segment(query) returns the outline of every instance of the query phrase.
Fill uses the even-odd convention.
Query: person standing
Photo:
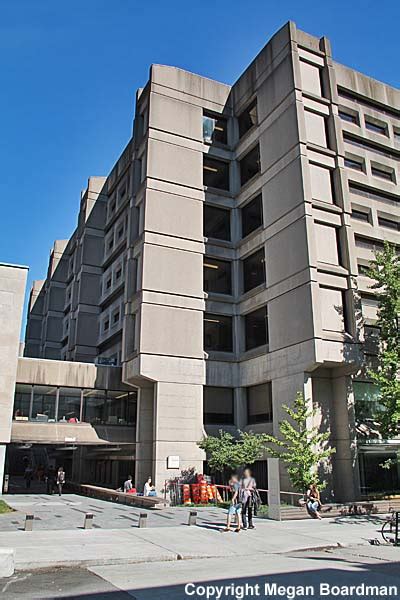
[[[248,468],[244,470],[243,476],[240,483],[240,499],[242,503],[242,510],[243,530],[256,528],[253,523],[253,514],[254,500],[257,486],[255,478],[252,475],[251,471]]]
[[[235,515],[238,523],[234,532],[240,532],[241,526],[241,521],[242,505],[239,499],[240,484],[237,475],[233,474],[230,479],[229,484],[230,489],[232,496],[230,505],[228,511],[226,528],[222,531],[231,531],[231,525],[232,519]]]
[[[58,493],[60,497],[62,494],[63,486],[65,483],[65,473],[62,466],[60,466],[57,472],[56,483],[58,489]]]

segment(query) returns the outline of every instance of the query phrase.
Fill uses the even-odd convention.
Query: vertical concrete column
[[[234,406],[235,424],[238,429],[243,430],[247,424],[247,406],[246,389],[242,387],[240,388],[234,388]]]
[[[5,462],[6,446],[4,445],[0,445],[0,495],[2,495],[3,491],[3,485],[5,472]]]
[[[340,376],[332,380],[333,400],[333,409],[331,412],[331,430],[332,436],[331,443],[336,448],[336,452],[333,458],[333,472],[335,495],[335,501],[352,501],[356,499],[359,493],[360,483],[358,470],[355,459],[356,443],[353,388],[351,378],[347,376]]]
[[[19,341],[27,272],[27,267],[17,267],[0,263],[0,413],[1,417],[0,422],[0,493],[2,495],[5,458],[5,444],[9,443],[11,438],[11,429],[17,366],[19,349]]]
[[[162,488],[165,480],[181,475],[182,470],[194,469],[198,473],[203,473],[203,467],[204,453],[197,445],[203,436],[202,417],[202,396],[203,390],[202,385],[180,383],[158,382],[156,386],[154,424],[155,422],[155,430],[153,450],[153,466],[154,480],[158,491]],[[168,460],[170,456],[179,457],[179,464],[174,468],[168,468]]]
[[[137,422],[136,431],[137,431],[136,438],[135,485],[137,489],[141,492],[145,483],[149,476],[155,479],[155,472],[153,468],[153,451],[154,429],[154,386],[140,388],[138,395]]]
[[[275,458],[268,458],[268,515],[270,519],[277,520],[281,520],[280,505],[280,472],[279,459]]]

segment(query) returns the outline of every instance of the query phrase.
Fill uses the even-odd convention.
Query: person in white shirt
[[[149,496],[154,495],[155,489],[153,485],[152,486],[152,481],[151,477],[149,477],[144,486],[144,496],[148,497]]]

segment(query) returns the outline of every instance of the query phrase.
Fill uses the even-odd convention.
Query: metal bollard
[[[84,529],[91,529],[93,524],[93,519],[94,515],[91,513],[86,513],[84,523]]]
[[[32,531],[33,527],[34,514],[26,514],[25,525],[24,530],[27,531]]]
[[[141,528],[147,527],[147,514],[145,513],[140,513],[139,518],[138,527]]]
[[[189,526],[196,525],[197,519],[197,511],[192,511],[192,509],[189,513],[188,524]]]
[[[9,476],[7,473],[4,477],[3,492],[5,494],[7,494],[9,489]]]

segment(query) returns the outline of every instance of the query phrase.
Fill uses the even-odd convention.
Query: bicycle
[[[398,544],[400,540],[399,541],[398,534],[399,520],[398,513],[391,508],[391,514],[383,525],[381,529],[381,535],[383,539],[386,543],[394,544]]]

